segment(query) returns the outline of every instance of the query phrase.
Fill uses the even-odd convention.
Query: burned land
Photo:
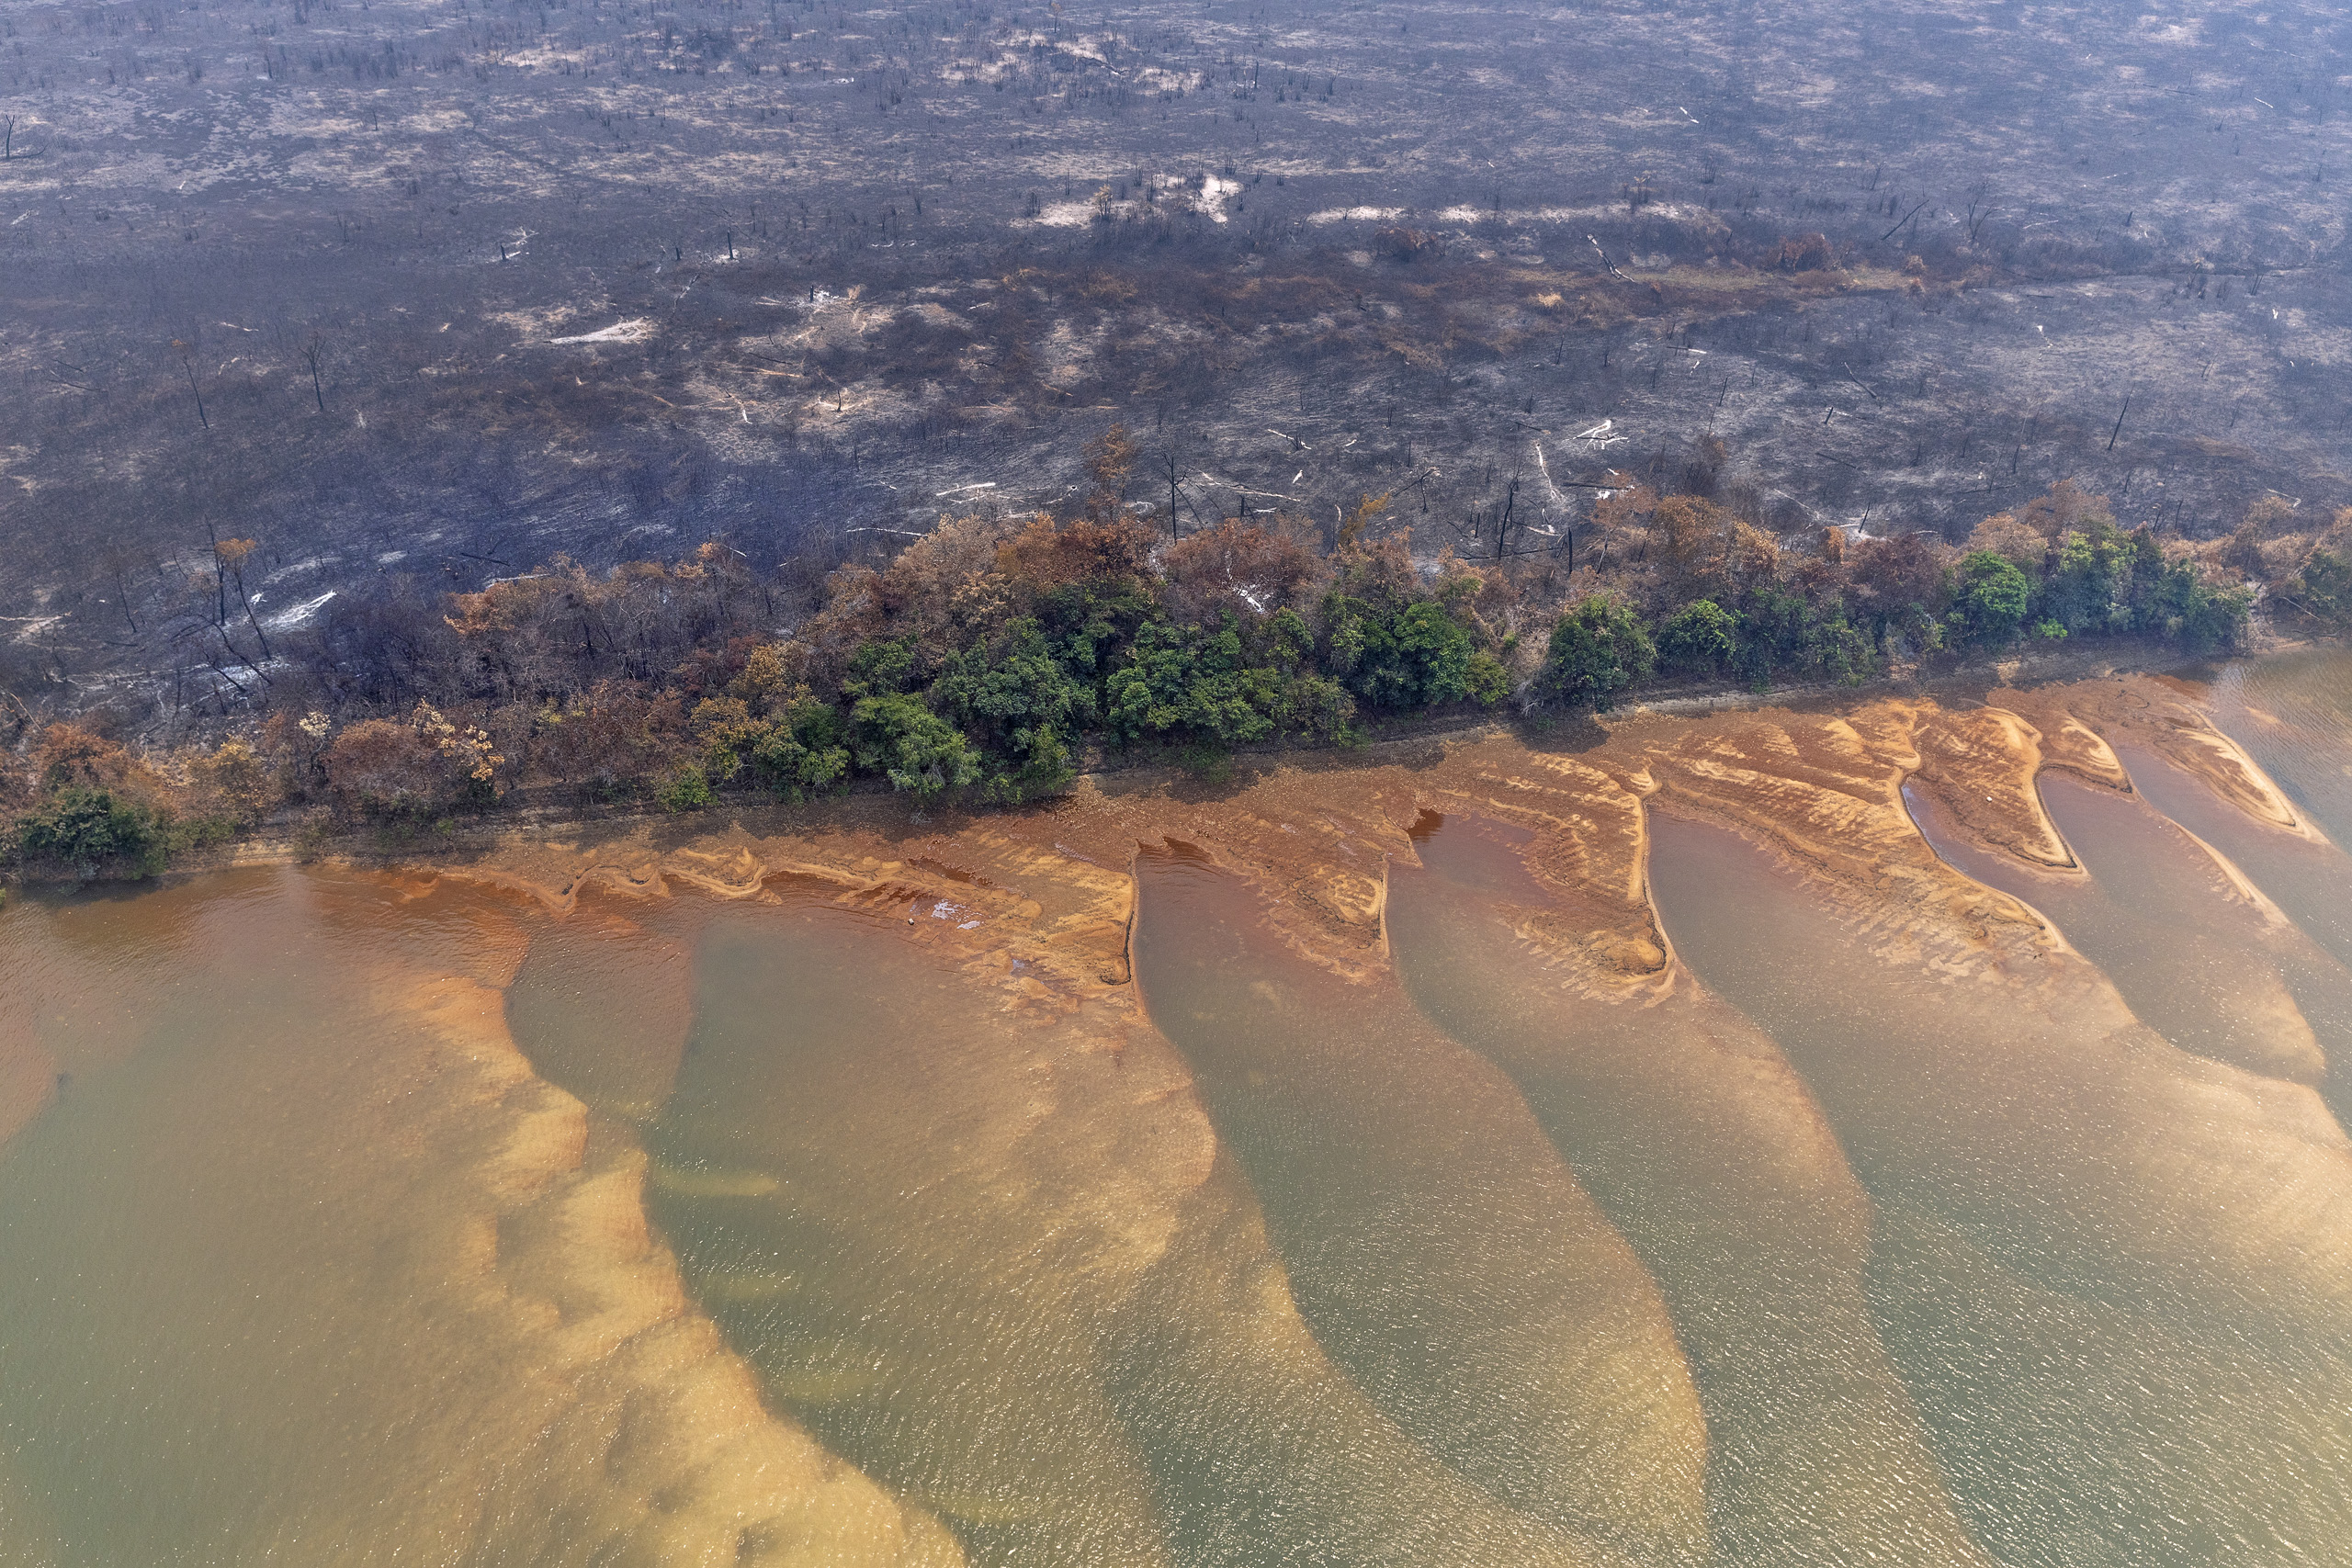
[[[1081,451],[1115,422],[1132,437],[1125,510],[1172,536],[1239,516],[1336,535],[1367,495],[1420,558],[1574,559],[1609,487],[1693,493],[1770,536],[1931,532],[1949,543],[2070,478],[2131,526],[2211,541],[2260,504],[2319,521],[2352,498],[2352,266],[2344,215],[2352,27],[2339,8],[1883,5],[893,6],[420,3],[10,4],[0,7],[0,676],[29,712],[106,707],[149,735],[260,699],[272,656],[220,635],[288,641],[387,601],[475,592],[566,555],[595,570],[720,541],[763,576],[762,631],[787,636],[842,564],[878,564],[947,513],[1023,516],[1088,494]],[[220,571],[221,541],[241,548],[232,605]]]

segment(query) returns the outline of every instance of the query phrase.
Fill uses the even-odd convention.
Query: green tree
[[[1238,629],[1229,624],[1215,634],[1154,622],[1137,632],[1126,663],[1106,682],[1106,722],[1123,741],[1155,736],[1189,739],[1221,747],[1261,741],[1272,735],[1282,699],[1282,677],[1272,668],[1246,666]]]
[[[1979,549],[1965,556],[1959,564],[1959,586],[1952,613],[1963,638],[1983,649],[2005,647],[2013,639],[2031,604],[2032,584],[2021,569],[1996,552]]]
[[[2043,584],[2041,612],[2046,618],[2056,621],[2071,634],[2132,630],[2132,601],[2136,552],[2132,536],[2102,518],[2086,530],[2070,530],[2062,537],[2057,563]]]
[[[1378,604],[1335,592],[1326,597],[1323,611],[1329,632],[1325,669],[1368,705],[1385,710],[1406,710],[1459,699],[1469,694],[1471,665],[1476,646],[1470,633],[1442,604],[1429,601],[1411,603],[1389,615]]]
[[[991,797],[1012,803],[1066,788],[1075,771],[1066,739],[1094,718],[1095,704],[1091,691],[1072,679],[1050,653],[1043,629],[1034,618],[1023,618],[1009,625],[1003,651],[991,662],[985,649],[973,648],[953,656],[929,693],[933,706],[981,741],[991,757],[987,790]]]
[[[2312,616],[2338,626],[2352,626],[2352,559],[2324,548],[2314,549],[2301,570],[2290,602]]]
[[[1282,676],[1276,708],[1276,719],[1286,733],[1349,745],[1358,738],[1351,722],[1357,710],[1352,697],[1335,680],[1307,672]]]
[[[164,836],[153,812],[117,799],[109,791],[76,785],[60,789],[34,809],[18,817],[6,836],[9,858],[23,862],[51,862],[73,866],[87,875],[103,867],[117,867],[141,878],[162,869],[165,856]]]
[[[912,696],[899,693],[858,699],[851,713],[853,749],[859,766],[887,776],[895,789],[912,792],[925,798],[977,783],[982,774],[981,758],[964,735]]]
[[[849,672],[842,683],[844,693],[854,698],[903,692],[914,674],[918,639],[910,636],[891,639],[873,638],[863,643],[853,657]]]
[[[1611,593],[1596,593],[1580,600],[1561,615],[1550,637],[1546,655],[1535,682],[1536,689],[1573,708],[1589,706],[1603,711],[1612,706],[1619,694],[1652,671],[1656,661],[1656,649],[1637,612]]]
[[[1730,666],[1739,650],[1739,622],[1736,616],[1710,599],[1701,599],[1681,606],[1661,625],[1657,640],[1658,658],[1668,668],[1691,674],[1718,674]]]
[[[835,787],[848,774],[852,759],[840,716],[830,705],[806,695],[789,701],[753,743],[749,755],[754,776],[782,800],[799,801],[808,795]]]
[[[1438,603],[1425,601],[1409,605],[1396,620],[1394,637],[1399,657],[1408,671],[1416,705],[1428,705],[1462,699],[1467,694],[1475,646],[1470,633]]]
[[[2237,646],[2245,636],[2253,600],[2251,589],[2218,589],[2206,578],[2200,562],[2186,559],[2165,564],[2150,601],[2143,614],[2145,629],[2154,630],[2189,653],[2200,655]]]
[[[656,789],[657,797],[665,808],[673,813],[700,809],[710,805],[715,797],[705,762],[699,759],[692,759],[679,764],[662,778]]]
[[[1481,649],[1471,655],[1466,671],[1465,694],[1479,705],[1492,707],[1510,695],[1511,684],[1510,671],[1500,660]]]

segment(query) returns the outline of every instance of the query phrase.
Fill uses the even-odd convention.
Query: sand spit
[[[2238,744],[2216,728],[2199,705],[2194,687],[2167,676],[2071,682],[1988,694],[1987,701],[2013,710],[2046,728],[2067,720],[2105,739],[2108,762],[2120,775],[2111,747],[2132,743],[2147,747],[2198,779],[2223,801],[2254,820],[2318,841],[2325,841],[2318,829],[2305,820],[2268,775]]]
[[[535,1389],[504,1393],[499,1403],[538,1407],[541,1420],[526,1451],[503,1457],[472,1534],[478,1555],[505,1561],[543,1550],[548,1520],[567,1520],[566,1552],[582,1560],[665,1563],[792,1562],[951,1563],[962,1557],[937,1523],[899,1503],[763,1405],[755,1377],[684,1294],[674,1256],[650,1235],[642,1201],[644,1154],[623,1147],[589,1160],[589,1111],[581,1101],[537,1077],[505,1030],[498,990],[465,977],[398,975],[378,980],[373,998],[381,1017],[412,1020],[427,1033],[435,1064],[503,1133],[477,1172],[486,1208],[458,1224],[473,1246],[471,1310],[505,1318]]]

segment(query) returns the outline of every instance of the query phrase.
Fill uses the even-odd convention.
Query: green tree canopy
[[[1653,670],[1657,651],[1640,618],[1629,604],[1612,594],[1596,593],[1577,602],[1560,616],[1551,636],[1544,661],[1534,683],[1540,691],[1569,706],[1608,710],[1621,692]]]
[[[1976,550],[1964,557],[1959,564],[1959,588],[1952,611],[1963,637],[1981,648],[2004,647],[2014,637],[2031,604],[2032,584],[2021,569],[1993,550]]]

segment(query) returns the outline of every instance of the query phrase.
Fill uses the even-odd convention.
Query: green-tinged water
[[[1728,831],[1653,802],[1649,877],[1674,966],[1608,985],[1560,956],[1614,917],[1528,871],[1524,829],[1430,813],[1387,878],[1384,942],[1345,960],[1293,944],[1267,892],[1184,845],[1138,845],[1131,986],[1048,986],[1009,949],[956,954],[831,886],[774,877],[760,899],[585,897],[567,915],[430,880],[297,870],[234,873],[137,895],[14,897],[0,914],[0,1568],[240,1564],[1148,1565],[1151,1568],[2352,1568],[2352,1154],[2338,1125],[2352,1019],[2352,660],[2331,654],[2219,671],[2212,710],[2321,831],[2298,838],[2250,821],[2155,759],[2121,748],[2136,794],[2045,774],[2041,790],[2081,870],[2039,873],[1975,851],[1923,794],[1914,817],[1948,863],[2032,905],[2064,938],[2035,959],[1917,945],[1899,924]]]
[[[1957,976],[1883,953],[1871,931],[1830,906],[1797,874],[1722,829],[1667,818],[1656,823],[1651,873],[1657,904],[1681,954],[1704,983],[1758,1021],[1807,1082],[1878,1211],[1868,1280],[1877,1329],[1925,1420],[1962,1515],[1996,1558],[2021,1565],[2352,1562],[2352,1195],[2343,1136],[2314,1095],[2190,1055],[2088,994],[2034,1002],[1998,978]]]
[[[1544,965],[1520,929],[1545,917],[1573,919],[1573,908],[1527,872],[1517,852],[1526,832],[1474,818],[1428,818],[1416,837],[1423,869],[1394,873],[1387,924],[1402,981],[1430,1021],[1508,1072],[1552,1143],[1656,1276],[1690,1358],[1710,1434],[1707,1487],[1717,1561],[1747,1564],[1983,1562],[1955,1515],[1910,1400],[1879,1341],[1863,1291],[1873,1215],[1811,1095],[1778,1049],[1746,1019],[1688,981],[1666,994],[1596,995]]]

